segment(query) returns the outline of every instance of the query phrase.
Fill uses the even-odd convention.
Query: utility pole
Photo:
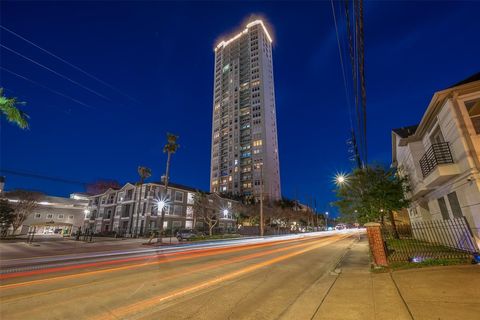
[[[264,237],[264,233],[263,214],[263,172],[263,164],[261,164],[260,167],[260,236]]]

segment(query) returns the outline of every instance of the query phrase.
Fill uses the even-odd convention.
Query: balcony
[[[448,142],[444,142],[440,143],[432,144],[420,160],[420,166],[424,180],[425,187],[432,187],[437,186],[454,176],[460,173],[458,166],[454,161]]]

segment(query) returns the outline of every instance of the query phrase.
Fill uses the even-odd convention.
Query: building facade
[[[71,234],[83,226],[85,213],[88,203],[85,199],[74,198],[72,194],[70,198],[51,196],[43,196],[36,206],[32,213],[28,216],[19,228],[15,232],[16,235],[23,235],[29,232],[33,232],[44,235],[59,234],[66,236]],[[7,193],[7,199],[15,204],[19,199],[9,198]]]
[[[258,197],[262,193],[273,199],[277,199],[281,196],[276,116],[272,55],[272,40],[264,24],[260,19],[247,24],[244,30],[228,40],[220,42],[215,49],[215,59],[213,105],[210,191]]]
[[[163,229],[198,229],[203,230],[205,226],[201,218],[198,218],[194,211],[194,196],[197,190],[186,186],[170,183],[166,196],[164,190],[164,185],[159,183],[145,183],[141,187],[128,183],[118,190],[110,189],[101,194],[90,196],[84,225],[85,229],[91,230],[95,233],[115,233],[122,236],[131,234],[146,235],[159,230],[161,214],[161,205],[164,206],[165,216]],[[224,199],[215,194],[209,194],[208,198],[217,197],[219,221],[215,227],[224,230],[232,230],[236,227],[233,204],[232,200]]]
[[[397,167],[400,173],[407,176],[411,187],[410,197],[412,204],[408,211],[412,222],[419,221],[446,220],[465,217],[477,243],[480,243],[480,73],[449,88],[435,93],[420,123],[414,126],[394,129],[392,133],[392,151],[393,165]]]

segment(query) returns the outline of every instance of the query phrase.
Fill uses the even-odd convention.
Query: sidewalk
[[[469,265],[445,267],[436,267],[398,271],[391,273],[370,273],[370,261],[368,243],[364,237],[360,242],[353,245],[335,271],[338,275],[321,303],[312,319],[318,320],[343,319],[435,319],[477,319],[480,314],[480,265]]]
[[[412,319],[389,273],[375,274],[370,271],[370,262],[368,242],[364,236],[361,241],[356,243],[347,253],[341,263],[337,267],[338,276],[326,296],[323,302],[318,309],[313,319],[317,320],[338,319],[395,319],[402,320]]]

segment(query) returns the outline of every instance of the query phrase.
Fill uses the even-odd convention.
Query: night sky
[[[349,159],[346,142],[349,137],[349,123],[336,38],[330,2],[200,3],[118,2],[2,2],[0,24],[100,79],[96,80],[1,29],[1,44],[71,79],[67,80],[1,47],[0,86],[5,87],[7,94],[29,103],[23,108],[31,117],[30,130],[24,131],[2,120],[0,168],[27,172],[81,182],[89,182],[99,179],[114,179],[122,182],[138,180],[136,169],[139,164],[153,169],[153,180],[158,181],[164,171],[166,158],[162,151],[166,131],[179,134],[181,149],[172,157],[171,181],[208,190],[209,183],[214,44],[243,27],[245,22],[252,14],[263,16],[272,29],[274,44],[273,54],[282,188],[282,193],[291,198],[317,197],[317,210],[333,210],[328,205],[334,198],[332,178],[337,171],[349,171],[353,164]],[[480,3],[470,2],[366,2],[365,7],[365,59],[367,91],[369,160],[389,165],[391,158],[391,129],[418,123],[433,93],[457,82],[480,70],[480,25],[478,21]],[[72,192],[85,190],[82,185],[7,174],[7,189],[21,188],[40,190],[48,194],[65,196]],[[37,83],[33,83],[9,73],[5,69]]]

